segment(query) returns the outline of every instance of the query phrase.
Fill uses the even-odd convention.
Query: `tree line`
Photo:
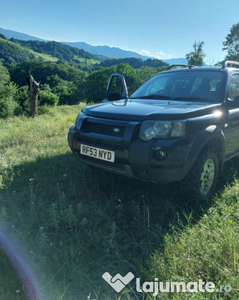
[[[102,101],[105,96],[106,88],[110,75],[114,72],[120,73],[125,76],[128,88],[130,94],[147,80],[155,74],[164,70],[168,65],[159,60],[150,59],[144,62],[138,59],[133,58],[129,59],[108,60],[98,65],[98,69],[90,71],[83,70],[73,64],[61,61],[45,61],[33,60],[29,56],[25,61],[20,63],[10,63],[6,66],[0,59],[0,118],[6,118],[15,114],[26,114],[28,110],[27,89],[26,78],[30,71],[36,80],[41,82],[41,91],[39,95],[39,105],[69,105],[76,104],[82,101],[89,103],[94,103]],[[239,23],[233,25],[223,44],[223,50],[227,51],[226,59],[236,60],[239,61]],[[204,42],[194,42],[192,51],[186,55],[189,64],[202,66],[205,55],[203,51]],[[47,46],[54,49],[54,42]],[[42,42],[37,42],[39,47],[43,46]],[[6,39],[2,34],[1,37],[2,41]],[[21,47],[19,50],[21,55]]]
[[[30,72],[38,82],[41,81],[41,90],[39,96],[39,105],[73,105],[85,100],[88,104],[102,101],[105,96],[107,84],[111,73],[116,72],[121,73],[125,76],[130,94],[144,82],[158,72],[166,68],[164,67],[160,68],[144,67],[136,69],[125,63],[107,68],[101,67],[99,70],[88,73],[64,63],[31,61],[27,61],[19,64],[13,64],[6,68],[0,62],[0,72],[2,75],[0,78],[0,110],[1,112],[0,117],[8,117],[14,114],[26,114],[28,111],[27,86],[26,78]]]

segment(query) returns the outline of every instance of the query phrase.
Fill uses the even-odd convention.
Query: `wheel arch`
[[[190,154],[193,158],[189,167],[190,170],[192,166],[201,152],[209,148],[214,149],[216,154],[218,158],[219,169],[219,173],[221,173],[223,168],[225,153],[225,136],[221,128],[215,125],[211,125],[200,132],[200,133],[195,140],[195,141],[191,149]]]

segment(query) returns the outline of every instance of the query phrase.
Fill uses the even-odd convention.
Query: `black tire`
[[[207,201],[211,198],[215,190],[216,185],[218,177],[219,169],[218,158],[216,154],[215,150],[208,148],[203,150],[202,150],[188,174],[185,178],[182,183],[183,194],[188,196],[186,197],[193,200],[198,200]]]

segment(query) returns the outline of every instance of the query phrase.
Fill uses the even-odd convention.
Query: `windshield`
[[[217,71],[203,70],[184,70],[186,71],[174,72],[164,72],[160,73],[152,78],[139,88],[130,98],[156,99],[169,100],[178,100],[216,102],[221,102],[220,92],[222,85],[222,80],[223,74]]]

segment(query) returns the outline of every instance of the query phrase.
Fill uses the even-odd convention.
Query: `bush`
[[[2,65],[0,61],[0,118],[6,118],[14,114],[14,112],[17,106],[17,104],[14,99],[17,91],[17,89],[16,85],[11,82],[10,81],[10,76],[8,70],[4,67]]]
[[[41,106],[45,105],[54,106],[58,104],[59,102],[59,96],[51,92],[43,91],[41,91],[39,95],[39,105]]]
[[[27,86],[23,87],[21,87],[17,89],[17,92],[15,96],[15,101],[17,102],[18,106],[16,110],[15,109],[15,114],[17,115],[24,114],[24,115],[28,114],[29,108],[29,103],[27,93]]]
[[[0,118],[5,118],[9,117],[13,115],[18,105],[14,100],[15,95],[16,93],[16,89],[15,85],[11,84],[1,84],[1,81],[0,83]]]

